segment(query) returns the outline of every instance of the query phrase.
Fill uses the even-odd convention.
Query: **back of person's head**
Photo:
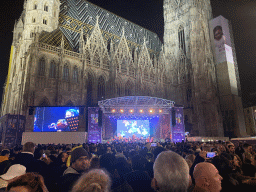
[[[156,185],[158,189],[159,187],[159,191],[164,192],[172,192],[176,191],[183,192],[187,191],[189,184],[189,168],[187,163],[184,158],[177,154],[177,153],[170,151],[164,151],[159,154],[156,159],[153,167],[154,173],[154,180],[156,180]]]
[[[158,155],[159,154],[164,151],[166,150],[162,147],[158,147],[156,148],[155,148],[153,152],[154,156],[154,159],[156,159]]]
[[[34,153],[35,149],[35,144],[32,142],[28,142],[24,144],[23,149],[24,152],[29,152]]]
[[[243,146],[244,149],[248,149],[249,145],[250,147],[251,145],[247,143],[244,143]]]
[[[140,155],[135,155],[132,159],[132,168],[134,171],[137,170],[144,171],[145,169],[145,167],[147,163],[148,162],[146,158]]]
[[[93,169],[100,168],[100,159],[96,156],[92,158],[90,162],[90,169]]]
[[[190,160],[192,164],[194,163],[195,159],[195,155],[194,154],[190,154],[188,155],[184,158]]]
[[[32,192],[48,192],[48,191],[44,183],[44,180],[42,176],[38,174],[34,173],[27,173],[25,174],[20,176],[16,178],[7,185],[6,191],[23,191],[19,189],[27,189],[27,191]]]
[[[100,166],[101,168],[105,168],[108,172],[113,173],[114,169],[115,171],[116,165],[116,159],[114,155],[109,153],[107,154],[105,154],[100,157]]]
[[[1,156],[5,156],[10,154],[10,150],[6,149],[4,149],[3,151],[2,149]]]
[[[104,171],[100,169],[94,169],[90,171],[82,176],[81,177],[77,182],[74,187],[73,186],[72,192],[110,192],[111,180],[108,174]]]

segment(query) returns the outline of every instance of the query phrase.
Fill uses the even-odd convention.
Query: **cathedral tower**
[[[184,105],[185,124],[194,126],[189,130],[193,135],[206,136],[223,136],[222,120],[220,111],[219,100],[217,94],[217,87],[214,62],[210,41],[209,26],[209,20],[212,19],[212,12],[210,2],[210,0],[193,0],[189,1],[183,0],[164,0],[164,48],[166,55],[170,55],[170,58],[174,57],[176,61],[171,67],[172,74],[174,78],[178,77],[175,83],[173,81],[172,95],[176,95],[176,103]]]
[[[1,111],[1,116],[8,113],[13,114],[21,114],[25,86],[26,80],[29,76],[28,71],[28,61],[29,49],[31,45],[36,39],[36,33],[38,37],[41,32],[44,31],[50,32],[58,28],[58,23],[60,8],[60,0],[24,0],[24,9],[19,19],[15,24],[13,34],[13,42],[11,48],[11,50],[8,75],[6,81]]]

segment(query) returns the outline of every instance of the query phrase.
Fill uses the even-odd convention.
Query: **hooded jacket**
[[[73,168],[71,166],[69,167],[64,171],[63,175],[60,179],[59,184],[59,188],[61,192],[67,192],[71,191],[73,186],[78,179],[79,179],[82,174],[78,172]]]

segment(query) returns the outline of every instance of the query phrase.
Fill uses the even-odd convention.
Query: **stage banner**
[[[217,64],[225,62],[235,63],[234,62],[232,50],[232,47],[230,35],[229,25],[228,20],[223,17],[224,16],[220,16],[210,21],[210,34],[212,42],[212,46],[215,53]]]
[[[177,142],[182,142],[183,139],[185,142],[185,132],[184,119],[183,108],[181,107],[174,107],[175,113],[175,114],[176,125],[173,125],[173,123],[171,123],[172,127],[172,142],[176,143]]]
[[[170,119],[171,115],[169,114],[165,114],[167,115],[161,115],[160,118],[161,126],[161,130],[160,139],[165,139],[163,140],[170,139],[171,132],[170,131]]]
[[[1,118],[0,129],[1,127],[1,141],[3,145],[8,146],[20,145],[21,143],[22,138],[22,134],[25,130],[25,123],[26,119],[25,116],[19,115],[15,115],[7,114]]]
[[[99,118],[99,108],[97,107],[88,107],[88,142],[91,143],[101,143],[101,126],[100,128],[98,124]]]

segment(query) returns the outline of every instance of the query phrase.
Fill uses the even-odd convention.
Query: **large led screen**
[[[137,137],[147,137],[150,135],[149,120],[117,120],[117,136],[127,137],[131,137],[134,135]]]
[[[36,110],[34,118],[34,132],[48,132],[67,131],[77,131],[79,122],[79,108],[75,107],[38,107],[34,110]]]

